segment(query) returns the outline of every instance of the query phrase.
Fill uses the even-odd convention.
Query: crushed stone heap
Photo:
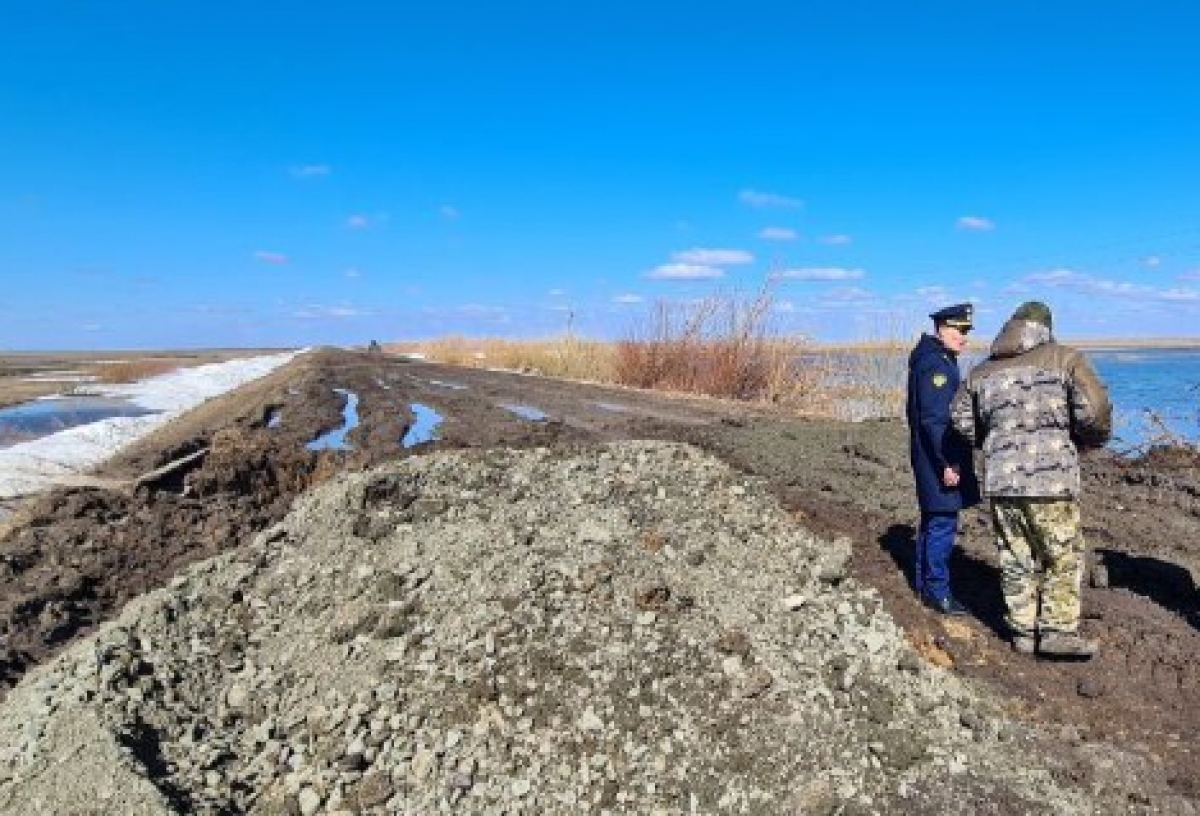
[[[247,547],[193,566],[168,586],[130,603],[119,619],[28,675],[0,709],[0,813],[477,813],[481,814],[1092,813],[1105,802],[1062,787],[1039,754],[1034,733],[1004,720],[987,700],[917,657],[872,592],[848,578],[849,541],[819,541],[786,516],[761,485],[691,447],[662,443],[625,443],[588,449],[438,453],[339,478],[304,495],[287,518]]]

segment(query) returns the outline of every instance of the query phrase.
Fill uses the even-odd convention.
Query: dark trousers
[[[917,535],[914,570],[914,583],[917,593],[923,597],[933,599],[942,599],[950,595],[949,561],[954,544],[958,525],[958,512],[922,512],[919,531]]]

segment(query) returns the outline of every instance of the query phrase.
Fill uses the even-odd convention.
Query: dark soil
[[[923,655],[1010,698],[1012,714],[1051,725],[1068,745],[1111,744],[1144,754],[1174,790],[1200,802],[1200,600],[1194,576],[1200,575],[1200,461],[1192,451],[1158,451],[1132,462],[1101,451],[1085,459],[1084,525],[1093,553],[1084,600],[1084,632],[1102,642],[1102,650],[1091,662],[1054,662],[1015,654],[1004,639],[994,549],[985,509],[964,513],[962,542],[951,567],[957,593],[973,614],[969,618],[944,619],[920,606],[909,588],[912,541],[917,514],[907,463],[906,428],[898,421],[851,423],[800,419],[746,406],[471,369],[456,369],[377,354],[328,350],[311,353],[237,392],[212,400],[105,465],[98,475],[128,481],[185,455],[207,449],[192,465],[130,491],[64,488],[27,502],[0,530],[0,682],[11,687],[29,668],[115,613],[130,598],[169,581],[181,565],[238,546],[285,514],[296,494],[340,472],[447,447],[548,446],[630,438],[656,438],[692,442],[767,480],[800,524],[826,537],[847,536],[853,541],[855,576],[876,588]],[[361,424],[347,435],[351,450],[311,453],[304,444],[342,423],[342,399],[335,387],[358,395]],[[400,441],[414,420],[414,402],[442,414],[438,440],[406,449]],[[528,406],[548,415],[544,422],[523,419],[502,405]],[[1080,765],[1081,783],[1098,770]]]

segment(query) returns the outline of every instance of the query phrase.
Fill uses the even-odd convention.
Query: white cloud
[[[948,290],[942,286],[938,285],[936,286],[929,286],[919,287],[914,291],[919,297],[927,299],[948,299]]]
[[[845,234],[832,234],[830,235],[823,236],[818,240],[822,243],[828,245],[847,245],[852,243],[852,237]]]
[[[691,264],[705,266],[725,266],[750,264],[754,262],[754,256],[750,253],[742,250],[698,248],[672,253],[672,260],[678,264]]]
[[[780,313],[789,314],[797,312],[798,310],[795,304],[791,301],[780,301],[775,304],[775,310]]]
[[[636,304],[644,302],[644,298],[640,295],[634,294],[622,294],[613,298],[614,302],[622,304]]]
[[[561,297],[566,295],[566,291],[562,289],[550,289],[547,294],[552,297]]]
[[[464,304],[452,308],[452,311],[463,315],[481,317],[499,317],[508,315],[508,308],[501,306],[497,306],[482,304]]]
[[[798,208],[804,205],[801,200],[774,193],[746,189],[739,192],[738,197],[739,201],[748,206],[761,209],[774,208]]]
[[[300,178],[314,178],[327,176],[331,174],[332,170],[330,166],[323,164],[314,164],[310,165],[292,166],[289,171],[293,177]]]
[[[80,330],[87,332],[96,332],[103,331],[104,327],[100,324],[96,323],[88,323],[80,326]]]
[[[366,316],[371,312],[345,306],[310,305],[299,309],[293,312],[293,317],[304,319],[347,319]]]
[[[1046,271],[1034,273],[1024,276],[1019,282],[1033,284],[1040,284],[1050,286],[1063,286],[1078,285],[1087,280],[1087,276],[1069,269],[1055,269]]]
[[[773,278],[792,280],[815,281],[837,281],[858,280],[863,278],[865,274],[862,269],[849,269],[838,267],[810,267],[784,270],[773,274]]]
[[[1177,288],[1164,289],[1135,282],[1106,279],[1067,269],[1056,269],[1024,276],[1018,283],[1053,288],[1068,288],[1093,297],[1121,298],[1130,301],[1189,302],[1200,298],[1200,292],[1186,288]]]
[[[1160,266],[1163,260],[1157,255],[1152,255],[1145,258],[1144,261],[1145,265],[1152,268]]]
[[[1177,276],[1177,279],[1185,281],[1192,280],[1200,280],[1200,268],[1198,268],[1181,274]]]
[[[758,236],[764,240],[781,241],[794,241],[798,236],[797,231],[793,229],[784,227],[766,227],[759,232]]]
[[[858,287],[845,287],[832,290],[826,293],[822,296],[822,300],[831,305],[852,305],[875,299],[871,292]]]
[[[963,216],[958,219],[956,223],[956,227],[961,230],[970,231],[991,231],[995,227],[994,222],[987,218],[978,216]]]
[[[702,280],[719,278],[724,276],[724,271],[718,268],[699,264],[677,263],[671,263],[658,266],[645,274],[646,278],[664,280]]]
[[[439,214],[444,218],[448,220],[457,220],[460,216],[460,211],[455,207],[448,204],[444,204],[439,209]]]
[[[366,229],[372,225],[372,221],[369,216],[360,214],[350,215],[346,222],[346,226],[351,229],[358,230]]]
[[[1161,300],[1172,302],[1191,302],[1200,300],[1200,294],[1197,290],[1178,288],[1171,288],[1173,289],[1160,290],[1158,294]]]
[[[343,276],[350,279],[356,279],[361,277],[363,273],[359,269],[355,268],[348,268],[343,271]]]
[[[288,263],[289,259],[287,255],[278,252],[265,250],[259,250],[253,253],[253,257],[257,260],[264,263],[275,265],[284,265]]]

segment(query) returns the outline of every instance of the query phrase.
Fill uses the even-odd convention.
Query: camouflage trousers
[[[1032,634],[1036,631],[1074,632],[1078,629],[1081,607],[1080,596],[1084,565],[1085,544],[1081,529],[1079,504],[1073,499],[1015,498],[993,498],[991,505],[1000,557],[1002,593],[1007,607],[1007,623],[1018,634]]]

